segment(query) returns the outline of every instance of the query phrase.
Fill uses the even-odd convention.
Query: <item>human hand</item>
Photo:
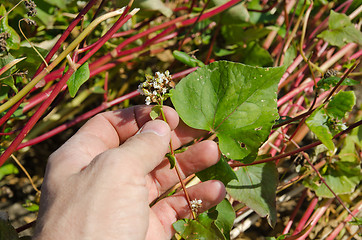
[[[163,157],[169,150],[170,137],[175,149],[202,135],[203,131],[192,129],[180,122],[177,114],[172,108],[164,107],[165,114],[168,124],[160,120],[151,121],[149,114],[151,107],[147,106],[138,106],[118,111],[102,113],[89,120],[79,131],[54,153],[50,156],[43,182],[39,216],[37,222],[34,239],[39,240],[49,239],[53,240],[62,239],[72,240],[89,239],[125,239],[129,240],[138,239],[170,239],[174,233],[172,223],[182,218],[190,218],[191,214],[183,192],[162,199],[153,206],[149,207],[151,202],[179,181],[174,169],[170,170],[168,160]],[[215,164],[219,158],[219,151],[215,142],[206,140],[189,147],[187,151],[176,155],[181,172],[184,177]],[[214,206],[225,197],[225,188],[220,181],[208,181],[189,188],[188,192],[191,199],[201,199],[203,203],[200,212],[204,211]]]

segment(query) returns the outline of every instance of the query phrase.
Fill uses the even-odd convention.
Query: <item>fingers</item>
[[[171,133],[169,125],[161,120],[154,120],[146,123],[137,134],[130,138],[120,146],[109,150],[97,156],[84,171],[86,173],[92,171],[91,175],[96,174],[99,179],[109,179],[109,181],[120,183],[134,183],[143,185],[147,184],[144,177],[160,163],[169,149],[169,144]]]
[[[174,235],[174,230],[172,224],[178,220],[184,218],[191,218],[192,216],[185,197],[183,191],[172,196],[166,198],[162,200],[156,204],[151,208],[153,213],[151,216],[150,222],[155,219],[151,218],[157,218],[159,222],[163,225],[163,229],[166,235],[165,239],[169,239]],[[202,199],[202,206],[199,210],[200,213],[216,205],[224,199],[226,193],[224,185],[220,182],[214,180],[201,183],[192,187],[188,188],[187,191],[190,196],[191,200],[196,199]],[[152,236],[154,229],[149,229],[148,236]],[[155,229],[159,230],[160,226],[155,226]]]
[[[182,178],[184,178],[192,174],[200,171],[217,163],[219,156],[219,152],[217,144],[215,142],[207,140],[196,144],[191,146],[184,152],[176,155],[178,163]],[[167,159],[159,165],[147,176],[148,186],[150,190],[149,195],[149,201],[153,201],[157,197],[163,193],[179,181],[175,170],[170,170],[169,163]]]
[[[56,178],[62,179],[61,178],[77,173],[87,166],[92,161],[94,157],[105,151],[117,147],[139,131],[139,130],[146,122],[151,120],[149,113],[152,107],[150,106],[137,106],[126,109],[99,114],[91,119],[71,138],[60,148],[50,156],[46,175],[60,175]],[[164,106],[164,110],[166,118],[171,129],[174,129],[178,124],[179,119],[177,113],[172,108]]]

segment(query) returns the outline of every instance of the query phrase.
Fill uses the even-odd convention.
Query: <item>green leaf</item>
[[[1,211],[0,214],[0,235],[1,239],[8,240],[19,240],[18,234],[17,233],[15,229],[11,224],[7,218],[7,214],[5,212]]]
[[[328,118],[327,114],[323,108],[318,108],[306,119],[306,123],[309,128],[325,146],[331,151],[333,151],[335,147],[333,142],[332,139],[333,137],[331,132],[327,124]]]
[[[181,80],[171,92],[172,94],[171,99],[179,115],[186,124],[194,128],[206,130],[216,134],[219,139],[220,149],[225,156],[232,159],[242,159],[252,153],[257,153],[258,149],[268,136],[270,132],[271,128],[278,116],[276,105],[276,97],[277,85],[284,71],[284,67],[272,68],[262,68],[249,66],[238,63],[223,61],[219,61],[198,69]]]
[[[88,63],[84,63],[81,67],[78,68],[76,72],[72,74],[72,75],[67,82],[68,87],[69,91],[71,97],[75,97],[75,96],[81,85],[87,81],[89,79],[90,75],[89,67]]]
[[[268,162],[270,163],[265,163],[243,167],[236,171],[236,174],[239,180],[232,180],[227,186],[227,192],[235,199],[244,203],[262,217],[267,217],[268,222],[270,226],[274,227],[276,222],[276,205],[275,201],[276,195],[276,190],[278,182],[278,173],[275,164]]]
[[[182,237],[189,240],[223,240],[227,239],[215,224],[213,219],[209,217],[207,213],[201,213],[196,220],[189,219],[185,219],[179,220],[173,224],[175,231]]]
[[[324,78],[319,81],[318,80],[317,87],[326,90],[330,89],[330,88],[335,86],[340,80],[342,78],[338,77],[334,77],[336,76],[332,77]],[[341,84],[341,85],[346,86],[351,86],[360,84],[360,82],[352,79],[346,78]]]
[[[5,176],[12,174],[18,174],[19,172],[17,168],[14,164],[10,163],[7,163],[0,167],[0,180]]]
[[[38,212],[39,210],[39,205],[30,201],[31,200],[27,200],[25,204],[21,205],[30,212]]]
[[[226,198],[222,201],[216,206],[208,210],[208,216],[215,220],[215,224],[218,228],[223,234],[227,240],[230,240],[230,231],[233,225],[233,223],[235,219],[235,212],[229,201]]]
[[[174,52],[173,50],[173,55],[175,58],[177,60],[191,67],[198,67],[196,66],[203,67],[205,64],[203,62],[187,54],[187,53],[175,50]]]
[[[340,119],[344,118],[344,117],[346,113],[351,111],[356,102],[356,98],[354,92],[352,91],[343,91],[345,92],[340,92],[335,95],[331,100],[328,105],[326,109],[327,114],[335,118]]]
[[[217,164],[214,165],[197,173],[197,177],[202,181],[213,180],[218,180],[222,181],[225,186],[232,180],[235,179],[237,180],[237,177],[235,173],[232,169],[227,162],[227,159],[223,156],[222,156]]]
[[[362,34],[359,30],[355,28],[353,24],[350,20],[345,14],[337,13],[332,10],[330,14],[329,23],[329,30],[324,31],[317,36],[318,37],[322,38],[331,44],[340,47],[344,46],[347,43],[353,42],[357,43],[361,45],[362,43]]]
[[[268,51],[261,47],[256,41],[248,43],[245,47],[240,48],[239,52],[241,55],[241,57],[239,61],[245,64],[253,66],[267,67],[273,65],[273,59],[269,53]]]
[[[329,24],[329,29],[332,30],[343,28],[351,25],[352,24],[351,21],[348,16],[342,13],[338,13],[332,10],[331,10],[329,18],[328,26]]]
[[[20,43],[20,37],[14,29],[8,25],[8,16],[5,16],[0,22],[0,33],[2,33],[7,32],[10,36],[7,40],[6,38],[7,47],[11,49],[19,49]],[[0,16],[4,16],[7,12],[3,4],[0,7]]]
[[[161,114],[162,106],[160,105],[157,105],[153,106],[151,111],[150,114],[151,119],[154,120],[160,116]]]
[[[356,187],[362,179],[361,170],[360,166],[353,163],[347,162],[337,162],[334,164],[330,164],[325,172],[322,176],[331,189],[338,195],[342,194],[346,194],[354,192]],[[319,183],[317,184],[312,184],[310,187],[315,190],[315,192],[319,197],[334,198],[334,196],[328,188],[324,184],[319,182],[319,178],[314,179]]]

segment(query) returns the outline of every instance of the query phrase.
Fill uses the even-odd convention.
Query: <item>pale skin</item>
[[[164,107],[167,123],[161,120],[151,120],[149,116],[151,106],[138,106],[127,109],[99,114],[87,122],[79,131],[54,153],[50,156],[43,182],[39,216],[37,222],[34,239],[39,240],[60,240],[103,239],[107,240],[120,239],[135,240],[152,239],[156,240],[169,239],[174,235],[173,222],[183,218],[192,218],[183,191],[161,200],[151,207],[150,203],[178,182],[178,178],[174,169],[170,170],[169,161],[163,157],[169,150],[170,138],[175,149],[202,135],[203,131],[192,129],[180,122],[177,114],[172,108]],[[206,140],[190,146],[185,152],[176,155],[183,178],[217,163],[219,156],[218,145],[212,141]],[[204,211],[218,204],[225,196],[225,187],[220,181],[207,181],[188,188],[188,192],[191,199],[202,199],[202,205],[200,212]]]

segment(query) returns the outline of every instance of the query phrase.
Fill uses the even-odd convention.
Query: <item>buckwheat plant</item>
[[[141,83],[138,87],[138,92],[142,95],[146,96],[145,103],[146,105],[150,105],[152,102],[157,104],[151,109],[150,116],[153,120],[161,115],[164,121],[167,122],[163,109],[163,103],[169,96],[168,92],[172,87],[172,77],[167,69],[164,73],[156,72],[154,76],[146,74],[146,81]],[[190,202],[190,198],[186,190],[185,184],[182,180],[179,169],[178,167],[174,149],[173,148],[171,140],[169,146],[171,152],[165,155],[169,160],[171,168],[175,168],[177,174],[182,187],[183,188],[188,205],[194,219],[196,219],[197,211],[199,207],[195,207],[196,200]]]

